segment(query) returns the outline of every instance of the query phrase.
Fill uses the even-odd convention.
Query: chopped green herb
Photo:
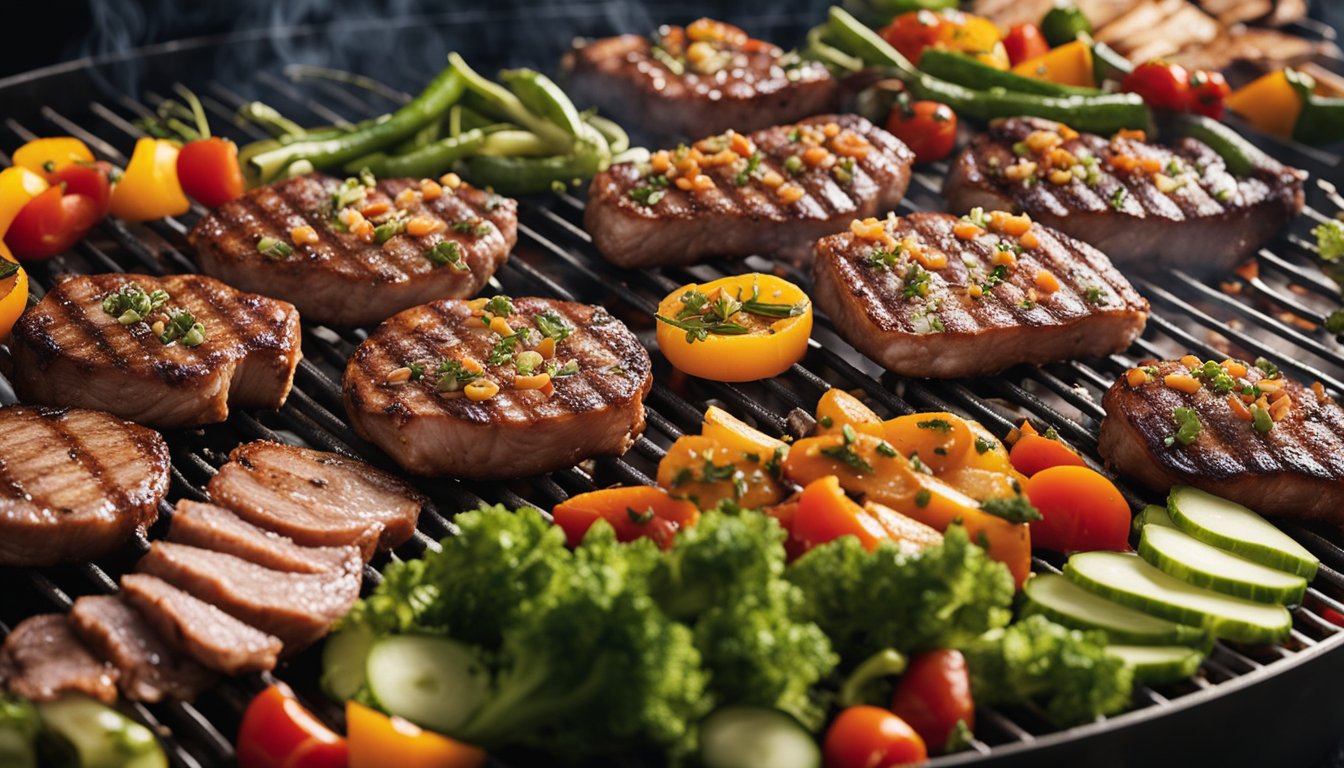
[[[520,328],[515,333],[501,337],[492,350],[487,361],[491,365],[502,365],[513,360],[517,345],[521,342],[527,342],[531,331],[527,328]]]
[[[170,298],[169,294],[161,289],[147,294],[137,283],[127,283],[120,288],[118,292],[111,294],[103,300],[102,307],[105,313],[115,316],[120,324],[127,325],[142,321],[163,307]]]
[[[952,424],[946,420],[937,418],[918,422],[917,427],[921,429],[926,429],[946,433],[952,431]]]
[[[918,472],[929,475],[933,474],[932,470],[924,463],[916,452],[909,457],[909,463],[912,470]]]
[[[0,259],[0,280],[8,279],[14,275],[19,271],[20,267],[16,262],[9,261],[4,259]]]
[[[634,201],[650,207],[655,205],[666,196],[666,183],[660,184],[652,183],[654,179],[667,179],[663,176],[648,177],[651,183],[633,188],[629,193],[629,197]]]
[[[831,427],[833,424],[833,419],[829,415],[825,415],[819,418],[818,422],[822,427],[827,428]]]
[[[989,217],[982,207],[977,206],[971,209],[969,213],[961,217],[962,220],[970,223],[982,229],[988,229],[989,225]]]
[[[927,507],[931,499],[931,494],[929,490],[922,488],[914,494],[914,501],[917,507],[922,508]]]
[[[975,437],[974,446],[977,453],[982,455],[995,447],[995,441],[990,440],[983,437]]]
[[[571,360],[561,364],[553,362],[547,366],[547,372],[552,379],[568,377],[575,375],[579,372],[579,367],[577,361]]]
[[[755,175],[763,159],[763,155],[757,152],[747,159],[745,168],[734,175],[734,181],[737,186],[745,186]]]
[[[793,143],[800,141],[801,133],[799,128],[795,127],[787,133],[788,140]]]
[[[359,170],[358,175],[360,183],[367,188],[372,188],[376,186],[376,177],[369,167],[365,166]]]
[[[344,180],[331,195],[331,216],[334,217],[347,207],[359,206],[365,201],[368,187],[373,185],[365,185],[359,178],[349,177]]]
[[[926,297],[929,291],[930,273],[913,262],[905,272],[902,293],[905,298]]]
[[[671,481],[671,485],[674,489],[680,487],[693,480],[693,473],[691,469],[687,467],[682,467],[676,472]]]
[[[780,446],[775,449],[772,456],[764,465],[764,469],[774,478],[779,479],[782,475],[782,461],[787,456],[788,450],[788,446]]]
[[[876,447],[877,453],[889,458],[894,458],[899,456],[899,452],[889,443],[884,440],[878,443]]]
[[[405,365],[411,372],[409,380],[414,381],[419,380],[423,375],[425,368],[423,364],[415,362],[410,362]]]
[[[1095,305],[1100,305],[1106,302],[1108,295],[1105,289],[1099,286],[1092,285],[1085,290],[1084,296],[1087,303]]]
[[[1034,300],[1028,297],[1029,298],[1023,298],[1018,304],[1018,308],[1025,310],[1029,310],[1035,307],[1036,303]]]
[[[161,342],[166,345],[178,341],[182,346],[191,347],[198,346],[206,340],[206,332],[204,326],[196,321],[192,313],[182,310],[171,310],[169,314],[169,319],[159,337]]]
[[[982,502],[980,507],[983,511],[1013,523],[1024,523],[1039,520],[1043,517],[1024,495],[1017,496],[992,499]]]
[[[674,319],[655,314],[657,320],[685,331],[687,342],[704,341],[710,334],[721,335],[741,335],[751,332],[748,327],[732,318],[740,312],[761,316],[780,318],[798,316],[806,311],[808,304],[806,298],[794,304],[767,303],[759,301],[759,287],[754,286],[751,296],[744,300],[740,289],[736,299],[721,291],[716,299],[711,301],[706,293],[696,289],[689,289],[678,299],[683,306]]]
[[[1117,187],[1110,197],[1109,204],[1113,209],[1118,211],[1123,209],[1125,200],[1128,194],[1126,187]]]
[[[855,472],[861,474],[870,474],[875,471],[871,464],[854,450],[853,445],[857,438],[856,434],[852,426],[847,424],[842,427],[843,443],[837,446],[821,449],[820,454],[842,462]]]
[[[277,238],[267,236],[263,236],[258,240],[257,247],[258,252],[274,260],[281,260],[289,257],[293,252],[293,248],[287,243]]]
[[[874,248],[869,254],[867,258],[867,265],[879,270],[892,268],[903,251],[903,246],[897,245],[890,250],[879,247]]]
[[[482,220],[470,221],[465,220],[456,222],[451,225],[452,231],[462,234],[472,234],[477,237],[483,237],[487,235],[491,232],[491,226],[486,222]]]
[[[489,300],[484,307],[485,317],[487,324],[490,318],[497,316],[506,318],[514,314],[515,310],[510,297],[503,295],[496,295]]]
[[[517,354],[514,360],[518,375],[525,376],[529,376],[539,367],[544,363],[544,359],[541,354],[533,350],[526,350]]]
[[[655,511],[651,506],[642,511],[637,511],[631,507],[627,507],[627,513],[631,522],[639,525],[643,525],[648,523],[654,519],[656,515]]]
[[[405,216],[396,216],[375,227],[374,234],[376,243],[381,244],[386,242],[394,236],[404,233],[407,220]]]
[[[1230,392],[1235,386],[1235,381],[1216,361],[1205,361],[1204,365],[1191,372],[1197,377],[1207,379],[1214,390],[1220,393]]]
[[[1178,442],[1184,446],[1190,445],[1197,439],[1202,429],[1202,425],[1198,415],[1193,409],[1186,407],[1176,407],[1173,412],[1172,417],[1177,429],[1174,435],[1165,438],[1164,444],[1169,447]]]
[[[1334,262],[1344,259],[1344,224],[1335,218],[1324,222],[1311,230],[1311,234],[1315,237],[1321,259],[1330,262]]]
[[[557,343],[564,340],[572,333],[572,329],[559,314],[550,309],[534,316],[533,321],[539,331],[545,337],[554,339]]]
[[[459,360],[446,358],[441,360],[437,368],[436,390],[445,392],[458,391],[464,386],[480,377],[479,373],[468,371]]]
[[[853,158],[847,157],[834,165],[831,169],[832,174],[840,184],[846,185],[852,183],[854,167],[855,163]]]
[[[1024,157],[1030,155],[1030,149],[1024,141],[1017,141],[1012,146],[1012,151],[1015,156],[1020,157]]]
[[[1008,274],[1008,270],[1006,265],[996,265],[986,280],[980,286],[983,295],[990,292],[996,287],[1004,282],[1007,278]]]
[[[464,261],[461,246],[456,240],[443,240],[423,252],[423,256],[437,266],[449,265],[455,270],[461,272],[469,272],[471,267]]]
[[[1262,371],[1267,379],[1275,379],[1281,376],[1280,369],[1274,364],[1265,358],[1259,356],[1254,362],[1254,366]]]
[[[1253,404],[1249,407],[1252,415],[1252,424],[1255,431],[1262,433],[1268,433],[1273,427],[1273,420],[1268,410],[1258,405]]]

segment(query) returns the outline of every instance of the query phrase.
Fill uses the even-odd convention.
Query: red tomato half
[[[891,111],[886,123],[886,129],[908,146],[914,153],[918,163],[931,163],[944,159],[950,155],[956,143],[957,122],[955,113],[946,105],[931,101],[909,101],[903,94]]]
[[[244,189],[244,179],[238,160],[238,148],[232,141],[217,136],[191,142],[182,147],[177,160],[178,181],[187,195],[208,207],[214,208],[240,196]]]
[[[1196,70],[1190,75],[1189,109],[1196,113],[1218,119],[1223,116],[1225,99],[1231,94],[1231,88],[1221,73],[1216,71]]]
[[[1011,65],[1015,66],[1022,62],[1043,55],[1049,51],[1050,47],[1036,24],[1030,23],[1021,23],[1012,27],[1007,35],[1003,40]]]
[[[1025,486],[1026,496],[1042,515],[1042,519],[1030,523],[1032,546],[1063,552],[1102,550],[1122,551],[1127,549],[1132,515],[1128,503],[1110,480],[1088,467],[1060,465],[1041,470],[1030,477]]]
[[[239,768],[346,768],[348,757],[347,740],[328,728],[298,702],[291,690],[282,683],[269,687],[255,697],[246,710],[241,723],[236,751]]]
[[[915,730],[933,753],[944,753],[959,720],[969,729],[974,730],[974,705],[968,668],[964,656],[957,650],[941,649],[922,653],[912,658],[894,693],[891,709]]]
[[[879,32],[882,37],[913,64],[918,64],[924,49],[933,45],[941,39],[943,27],[949,23],[948,18],[929,9],[901,14]]]
[[[1122,90],[1139,94],[1150,108],[1174,111],[1185,111],[1190,103],[1190,77],[1186,69],[1180,65],[1158,60],[1153,60],[1138,66],[1122,80]]]
[[[44,259],[68,250],[83,237],[108,212],[111,186],[109,180],[110,164],[99,163],[94,165],[70,164],[50,174],[51,187],[25,204],[15,217],[3,238],[18,258],[31,260]]]
[[[890,768],[918,763],[927,759],[927,749],[919,734],[899,716],[879,707],[869,706],[855,706],[843,710],[832,723],[826,735],[823,746],[825,768]]]

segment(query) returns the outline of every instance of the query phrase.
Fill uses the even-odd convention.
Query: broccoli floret
[[[848,666],[888,648],[907,653],[942,647],[955,647],[1010,621],[1015,584],[1006,566],[990,559],[983,549],[971,543],[961,526],[949,526],[942,544],[912,555],[902,554],[895,545],[884,541],[872,552],[865,551],[855,537],[843,537],[815,548],[789,566],[786,577],[803,590],[805,615],[822,627]]]
[[[993,630],[962,647],[971,674],[973,695],[977,705],[1028,704],[1040,706],[1048,718],[1061,727],[1087,722],[1101,715],[1114,713],[1127,707],[1131,699],[1133,670],[1117,657],[1105,653],[1106,637],[1103,632],[1068,629],[1039,615],[1033,615],[1010,626]]]
[[[653,593],[669,616],[682,620],[694,618],[712,606],[724,603],[731,594],[760,594],[784,572],[786,556],[783,544],[786,534],[775,519],[750,511],[737,516],[707,511],[695,526],[681,531],[653,575]]]
[[[1337,262],[1344,258],[1344,224],[1337,220],[1332,219],[1324,222],[1311,230],[1312,234],[1316,239],[1321,259],[1328,262]]]

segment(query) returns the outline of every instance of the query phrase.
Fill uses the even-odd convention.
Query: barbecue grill
[[[1344,208],[1344,199],[1330,181],[1340,178],[1339,158],[1321,150],[1269,139],[1256,140],[1279,160],[1310,171],[1306,211],[1258,255],[1259,273],[1244,271],[1207,283],[1181,271],[1159,271],[1135,284],[1154,306],[1146,333],[1123,355],[1011,370],[999,376],[944,382],[910,381],[885,373],[854,351],[819,317],[806,358],[778,379],[738,386],[680,376],[655,352],[655,384],[647,402],[648,430],[627,455],[517,482],[415,481],[431,499],[415,536],[391,557],[414,558],[454,531],[453,513],[487,503],[548,508],[570,495],[617,483],[648,483],[665,448],[686,431],[696,431],[707,402],[715,402],[773,434],[784,433],[791,409],[809,410],[831,385],[859,392],[884,417],[924,410],[952,410],[979,420],[1001,436],[1023,417],[1054,427],[1095,464],[1101,393],[1141,358],[1198,354],[1269,358],[1295,378],[1321,381],[1334,398],[1344,397],[1344,349],[1323,329],[1324,315],[1338,304],[1338,288],[1315,267],[1308,229]],[[231,119],[239,104],[258,97],[303,124],[352,122],[396,108],[443,63],[441,54],[457,46],[483,71],[520,62],[551,69],[569,38],[532,39],[547,28],[588,35],[643,30],[620,3],[601,3],[526,11],[471,11],[447,16],[222,36],[89,59],[0,81],[0,147],[14,147],[39,135],[69,134],[83,139],[98,155],[122,166],[139,131],[135,126],[180,81],[200,95],[216,131],[245,144],[262,134]],[[1323,563],[1285,643],[1265,648],[1218,643],[1196,677],[1173,685],[1136,688],[1133,711],[1061,732],[1032,711],[981,709],[971,751],[934,760],[929,765],[1301,765],[1322,757],[1344,731],[1344,595],[1344,534],[1331,528],[1283,523]],[[603,303],[653,349],[652,313],[660,297],[686,282],[701,282],[744,270],[775,271],[805,286],[810,281],[796,267],[755,257],[742,264],[712,263],[688,268],[624,272],[602,261],[582,227],[582,191],[523,200],[515,254],[490,283],[494,291]],[[166,434],[173,457],[171,498],[205,499],[202,488],[236,444],[260,438],[301,442],[396,470],[380,452],[358,438],[345,421],[338,382],[347,357],[367,333],[305,325],[304,354],[288,404],[278,412],[235,412],[226,424]],[[34,300],[67,273],[129,271],[159,274],[196,270],[184,237],[202,209],[180,217],[137,226],[108,219],[71,253],[31,266]],[[210,767],[233,763],[232,741],[244,706],[271,679],[270,675],[229,679],[193,703],[122,704],[126,711],[158,731],[175,765]],[[109,593],[149,545],[143,538],[97,563],[0,571],[8,587],[0,608],[0,635],[33,613],[64,610],[81,594]],[[319,716],[336,725],[342,712],[318,691],[319,652],[309,650],[276,671]],[[313,50],[340,42],[341,66],[380,78],[362,85],[336,81],[290,66],[286,52]],[[728,19],[769,40],[796,41],[818,13]],[[941,208],[942,166],[916,169],[902,212]],[[14,402],[6,355],[0,353],[0,403]],[[1157,500],[1153,493],[1120,484],[1132,505]],[[384,556],[365,570],[365,590],[379,583]],[[149,539],[163,534],[173,509],[167,501]],[[667,10],[666,20],[683,20],[708,7]],[[1056,571],[1062,561],[1036,558],[1037,571]],[[515,30],[528,36],[526,48],[509,44]],[[510,61],[491,60],[492,52],[510,51]],[[378,60],[384,54],[425,61]]]

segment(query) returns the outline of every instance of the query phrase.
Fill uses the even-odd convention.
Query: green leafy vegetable
[[[1311,230],[1311,234],[1316,238],[1320,258],[1328,262],[1337,262],[1344,258],[1344,224],[1334,218],[1324,222]]]

